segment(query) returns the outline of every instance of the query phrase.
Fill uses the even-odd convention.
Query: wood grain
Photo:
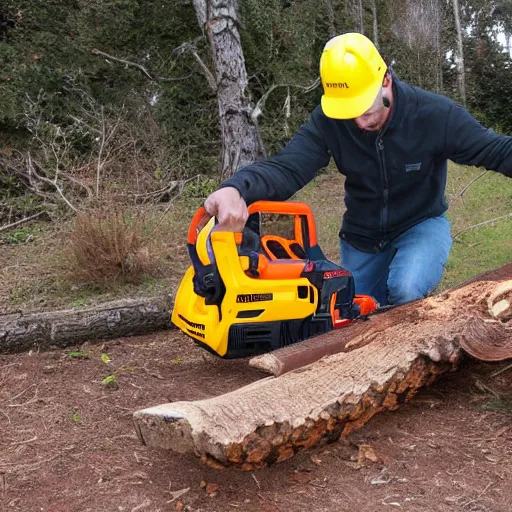
[[[368,343],[360,343],[353,350],[330,355],[311,364],[276,377],[268,377],[226,394],[205,400],[164,404],[134,412],[134,424],[141,442],[151,447],[169,449],[183,453],[193,453],[214,467],[234,466],[246,470],[258,468],[288,459],[299,451],[322,442],[333,441],[360,427],[381,411],[394,410],[411,399],[419,388],[427,386],[444,372],[455,370],[466,348],[486,345],[482,340],[494,340],[498,346],[511,348],[512,324],[506,317],[498,318],[491,311],[495,300],[503,300],[503,292],[512,282],[490,280],[473,282],[437,297],[431,297],[404,308],[398,308],[379,315],[377,323],[370,319],[364,333],[358,332],[357,339],[368,337]],[[372,324],[379,326],[372,331]]]

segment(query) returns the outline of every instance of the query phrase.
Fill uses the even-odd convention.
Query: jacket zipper
[[[382,234],[387,233],[388,217],[388,207],[389,189],[389,185],[388,176],[386,171],[384,150],[383,133],[381,133],[377,138],[376,143],[376,147],[379,158],[380,167],[383,184],[383,207],[381,211],[381,230]],[[381,246],[383,245],[381,241]]]

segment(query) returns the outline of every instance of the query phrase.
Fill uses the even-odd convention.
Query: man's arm
[[[450,110],[446,126],[445,145],[446,157],[456,163],[475,166],[499,172],[512,178],[512,137],[500,135],[490,129],[484,128],[466,109],[454,103]]]
[[[319,113],[318,109],[310,117],[308,122],[301,127],[287,145],[278,153],[261,161],[248,165],[241,169],[232,177],[222,183],[221,188],[230,187],[237,189],[243,199],[249,204],[258,200],[286,200],[312,180],[320,169],[328,165],[330,158],[327,146],[320,133],[315,120]]]

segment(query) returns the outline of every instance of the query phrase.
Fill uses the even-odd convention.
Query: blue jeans
[[[424,297],[434,290],[441,280],[452,244],[449,220],[444,216],[428,219],[414,226],[394,240],[380,253],[368,253],[360,251],[344,240],[340,240],[341,265],[353,274],[357,293],[373,296],[381,306],[392,304],[400,304]]]

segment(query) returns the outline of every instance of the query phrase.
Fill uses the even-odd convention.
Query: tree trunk
[[[250,103],[246,96],[248,81],[240,35],[238,28],[237,0],[194,0],[193,2],[200,27],[206,33],[216,73],[217,93],[222,143],[222,163],[221,180],[232,176],[238,169],[263,157],[265,153],[257,127],[251,121],[250,115],[252,110]]]
[[[159,296],[154,298],[146,299],[123,300],[102,304],[101,306],[78,309],[27,314],[12,314],[0,316],[0,352],[19,352],[31,349],[44,350],[74,345],[89,340],[110,339],[123,336],[142,334],[171,327],[170,318],[170,313],[172,306],[169,296]]]
[[[373,21],[373,42],[377,48],[379,48],[378,27],[377,8],[376,4],[376,0],[371,0],[371,5]]]
[[[459,5],[458,0],[453,0],[453,7],[456,27],[457,35],[457,49],[456,56],[455,60],[457,68],[458,85],[462,103],[465,107],[466,103],[466,87],[464,59],[462,30],[460,20],[460,16]]]
[[[333,0],[324,0],[325,5],[327,14],[328,23],[329,31],[329,35],[331,38],[336,36],[337,34],[335,23],[335,15],[333,3]]]
[[[443,90],[443,63],[445,59],[442,53],[442,29],[443,11],[440,5],[439,0],[436,0],[436,39],[437,61],[437,77],[436,82],[437,88],[437,92],[442,94]]]
[[[433,382],[439,374],[455,369],[464,352],[487,355],[501,351],[501,358],[512,357],[512,263],[493,274],[448,291],[443,294],[399,307],[367,319],[369,327],[363,334],[356,329],[349,335],[351,327],[347,327],[348,345],[353,344],[353,350],[328,356],[312,364],[277,377],[268,377],[224,395],[200,401],[168,403],[134,412],[135,427],[141,442],[151,447],[169,449],[183,453],[195,453],[204,462],[214,467],[234,466],[246,470],[258,468],[288,459],[301,450],[325,441],[333,441],[360,427],[381,411],[394,410],[412,398],[418,389]]]
[[[359,0],[358,3],[358,14],[359,30],[361,34],[364,34],[364,15],[363,4],[363,0]]]

